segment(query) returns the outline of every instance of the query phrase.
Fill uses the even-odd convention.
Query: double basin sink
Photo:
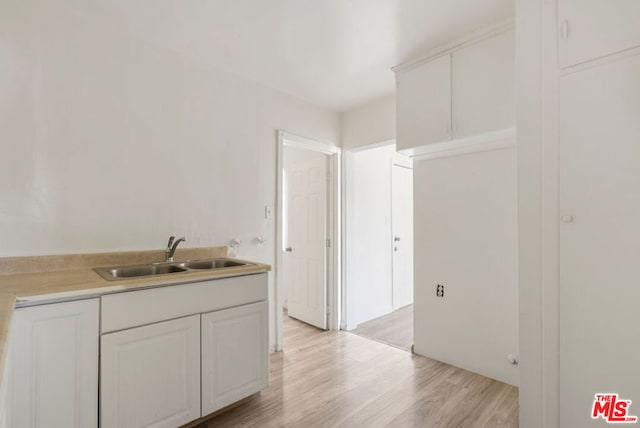
[[[206,259],[204,260],[198,260],[183,262],[164,262],[141,265],[95,268],[94,271],[107,280],[111,281],[149,276],[162,275],[192,271],[196,271],[215,270],[236,267],[248,266],[250,263],[243,262],[226,259]]]

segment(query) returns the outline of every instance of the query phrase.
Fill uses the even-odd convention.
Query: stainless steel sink
[[[94,270],[106,279],[111,279],[132,278],[144,276],[169,274],[172,273],[184,272],[188,269],[172,264],[152,264],[148,265],[128,266],[109,268],[98,268]]]
[[[213,269],[217,269],[229,267],[234,267],[247,265],[248,264],[229,260],[221,259],[210,259],[208,260],[204,260],[190,261],[183,263],[179,264],[179,266],[197,270]]]
[[[251,265],[249,263],[236,261],[225,259],[208,259],[204,260],[197,260],[184,262],[168,263],[157,263],[142,265],[109,267],[92,269],[105,279],[110,281],[148,276],[163,275],[193,271],[212,270]]]

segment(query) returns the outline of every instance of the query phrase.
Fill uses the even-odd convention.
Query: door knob
[[[286,247],[285,250],[287,252],[292,252],[292,247]]]
[[[396,236],[395,238],[394,236],[394,242],[398,242],[402,239],[401,238]]]

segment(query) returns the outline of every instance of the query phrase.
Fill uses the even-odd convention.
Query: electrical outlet
[[[436,292],[436,296],[442,298],[444,297],[444,285],[438,284],[437,283]]]

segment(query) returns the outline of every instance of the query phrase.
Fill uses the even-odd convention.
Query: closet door
[[[640,1],[636,0],[558,0],[559,50],[560,66],[564,68],[572,65],[591,60],[640,45]]]
[[[638,338],[638,306],[640,299],[640,142],[640,55],[564,76],[560,83],[560,224],[560,401],[562,406],[560,426],[596,426],[590,418],[595,393],[619,393],[621,398],[633,400],[632,414],[639,414],[640,386],[638,379],[638,359],[640,355],[640,342]]]

